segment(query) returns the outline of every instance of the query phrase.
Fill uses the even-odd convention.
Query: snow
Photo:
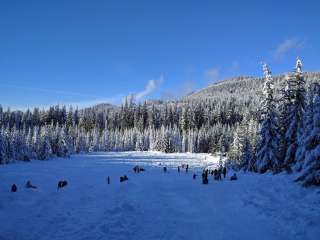
[[[316,188],[304,188],[293,182],[295,175],[277,174],[279,175],[266,174],[238,173],[239,180],[234,182],[227,180],[219,182],[209,179],[209,185],[202,185],[200,173],[204,167],[212,167],[219,162],[219,157],[212,157],[207,154],[164,154],[156,152],[123,152],[119,153],[95,153],[87,155],[75,155],[68,159],[54,159],[47,161],[33,161],[29,163],[18,162],[0,167],[0,240],[49,240],[122,239],[235,239],[318,239],[320,232],[320,191]],[[177,165],[187,162],[190,166],[190,173],[177,172]],[[147,171],[139,174],[133,174],[132,167],[137,164],[143,166]],[[70,183],[66,188],[57,191],[57,181],[65,179]],[[39,189],[27,189],[23,187],[28,179]],[[129,181],[120,184],[119,177],[125,174],[129,177]],[[18,184],[18,192],[10,193],[10,186],[14,183]],[[197,180],[191,179],[193,172],[198,172]],[[106,177],[111,176],[111,184],[107,186]],[[163,173],[162,166],[168,166],[168,173]]]

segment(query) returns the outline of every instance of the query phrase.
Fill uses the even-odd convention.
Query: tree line
[[[15,160],[48,159],[53,156],[64,157],[77,153],[95,151],[145,151],[152,150],[166,152],[187,152],[226,153],[229,166],[262,173],[270,170],[276,173],[284,170],[289,171],[301,171],[300,180],[307,184],[319,184],[319,172],[314,172],[319,164],[318,155],[318,117],[319,99],[318,74],[302,73],[302,62],[298,60],[295,69],[291,74],[273,77],[267,65],[263,66],[264,78],[240,77],[218,83],[187,97],[174,101],[146,101],[142,103],[135,103],[128,98],[120,107],[106,104],[79,110],[71,107],[67,110],[66,106],[53,106],[47,109],[38,109],[19,111],[4,110],[0,105],[0,163],[4,164]]]
[[[259,126],[256,136],[248,121],[243,121],[236,130],[234,136],[232,145],[228,154],[228,162],[231,166],[241,169],[263,173],[270,170],[276,173],[283,171],[291,172],[296,170],[300,174],[296,181],[302,181],[305,186],[316,185],[320,185],[320,103],[320,86],[318,82],[312,82],[307,88],[302,69],[302,63],[298,58],[294,71],[288,74],[282,84],[277,93],[274,86],[274,81],[269,68],[265,63],[263,67],[264,77],[264,82],[259,112]]]

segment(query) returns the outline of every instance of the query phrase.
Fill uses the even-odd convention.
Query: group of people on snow
[[[178,166],[178,172],[180,172],[181,168],[184,169],[185,169],[186,173],[189,171],[189,165],[187,164],[183,164],[180,166]]]
[[[145,170],[145,169],[137,165],[133,168],[134,173],[138,173],[146,171]]]
[[[28,180],[25,185],[26,188],[31,189],[37,189],[37,186],[35,186],[30,182],[32,181]],[[17,192],[18,188],[16,184],[13,184],[11,187],[11,192]]]
[[[223,176],[225,179],[227,175],[227,171],[226,167],[220,167],[213,170],[205,169],[204,169],[202,173],[202,183],[204,184],[208,184],[209,182],[209,178],[208,180],[209,174],[213,176],[214,180],[221,181]],[[68,184],[67,180],[63,180],[58,182],[58,190],[67,186]],[[178,166],[178,172],[180,173],[181,169],[185,169],[185,172],[188,173],[189,169],[189,165],[187,164],[183,164],[180,166]],[[145,169],[137,165],[133,168],[134,173],[138,173],[146,171],[145,170]],[[37,189],[37,186],[33,185],[29,179],[26,183],[25,187],[29,189]],[[126,176],[128,175],[124,175],[120,177],[120,181],[121,183],[129,180],[130,179]],[[17,192],[18,189],[16,184],[11,185],[11,192]],[[230,180],[232,181],[236,181],[238,179],[236,173],[235,173],[231,176]],[[165,166],[164,165],[163,170],[166,174],[167,170],[167,167]],[[107,179],[107,183],[110,184],[110,176],[108,176]],[[195,180],[197,176],[196,172],[193,175],[193,179]]]
[[[207,184],[209,183],[208,176],[210,173],[213,176],[214,180],[221,181],[223,176],[224,180],[226,178],[227,174],[227,168],[222,166],[217,169],[212,170],[206,169],[203,170],[202,175],[202,182],[203,184]],[[235,172],[231,177],[230,180],[233,181],[237,180],[237,176]],[[196,179],[196,174],[194,174],[193,177],[193,179]]]

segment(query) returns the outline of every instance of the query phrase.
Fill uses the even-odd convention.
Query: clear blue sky
[[[320,33],[319,29],[320,17],[319,13],[320,5],[319,1],[237,1],[187,0],[175,1],[171,0],[151,1],[112,0],[104,1],[89,0],[21,1],[0,1],[0,104],[17,108],[24,108],[28,106],[45,106],[58,103],[75,104],[82,106],[104,101],[119,103],[122,97],[129,94],[137,94],[139,99],[178,96],[193,89],[203,88],[211,82],[237,75],[261,75],[260,60],[268,61],[274,74],[291,70],[298,54],[304,62],[304,70],[313,71],[320,70]]]

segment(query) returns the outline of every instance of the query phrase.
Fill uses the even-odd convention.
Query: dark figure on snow
[[[225,166],[223,169],[223,174],[224,178],[226,178],[227,170]]]
[[[144,168],[140,167],[139,168],[139,172],[144,172],[146,170]]]
[[[189,167],[188,163],[186,166],[186,173],[188,173]]]
[[[208,169],[204,170],[203,171],[203,178],[206,177],[204,178],[208,178],[209,171],[208,170]]]
[[[202,174],[202,183],[204,184],[208,184],[208,170],[204,170]]]
[[[128,177],[125,175],[120,177],[120,182],[123,182],[128,180]]]
[[[203,178],[203,182],[201,183],[205,184],[208,184],[208,178]]]
[[[218,180],[218,170],[216,168],[214,171],[214,179],[217,180]]]
[[[165,172],[167,172],[167,167],[164,167],[163,170]]]
[[[180,166],[178,166],[178,171],[180,174]]]
[[[63,181],[59,181],[58,184],[58,189],[66,187],[68,184],[68,182],[64,180]]]
[[[206,176],[204,171],[202,174],[202,178],[203,180]]]
[[[27,182],[25,187],[27,188],[31,188],[36,189],[37,187],[33,185],[32,184],[30,180],[28,181]]]
[[[232,177],[231,175],[230,181],[231,180],[232,181],[236,181],[237,180],[237,176],[235,172]]]
[[[222,172],[221,167],[218,171],[218,180],[222,180]]]
[[[202,183],[204,184],[208,184],[208,178],[207,171],[205,171],[204,173],[203,171],[202,178]]]
[[[210,173],[211,175],[212,177],[214,175],[214,171],[212,169]]]
[[[11,192],[17,192],[17,187],[14,183],[11,187]]]
[[[107,179],[107,184],[110,184],[110,176],[108,176]]]
[[[196,175],[197,176],[194,172],[193,177],[193,179],[196,179]]]
[[[138,166],[135,166],[133,169],[135,174],[136,172],[137,174],[137,170]]]

